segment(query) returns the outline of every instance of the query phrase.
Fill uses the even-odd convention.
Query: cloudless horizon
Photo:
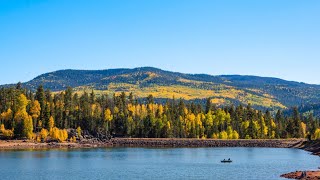
[[[253,75],[271,77],[314,84],[320,84],[320,17],[320,1],[316,0],[303,1],[293,0],[246,0],[242,1],[234,0],[152,0],[112,0],[102,1],[96,0],[88,1],[84,0],[74,1],[52,0],[0,0],[0,7],[0,84],[26,82],[41,74],[62,69],[80,69],[91,70],[117,68],[131,68],[149,66],[171,71],[186,73],[219,75],[228,74]]]

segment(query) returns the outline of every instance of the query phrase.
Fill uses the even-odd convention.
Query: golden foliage
[[[219,135],[215,133],[212,135],[212,139],[218,139],[219,137]]]
[[[51,131],[51,130],[55,125],[54,120],[52,116],[50,116],[48,124],[49,131]]]
[[[104,120],[109,122],[112,121],[113,117],[113,116],[110,109],[108,107],[106,110],[105,108],[104,116]]]
[[[167,125],[166,126],[169,131],[171,129],[171,125],[169,121],[167,121]]]
[[[17,111],[15,114],[14,119],[16,123],[20,123],[21,122],[25,119],[27,119],[29,115],[28,114],[26,111]]]
[[[47,130],[43,128],[42,128],[39,135],[40,135],[40,138],[45,141],[46,141],[47,138],[49,133],[48,134],[48,130]]]
[[[114,92],[117,96],[122,92],[126,92],[127,96],[131,92],[138,97],[146,97],[150,95],[154,97],[161,98],[172,98],[173,96],[178,99],[182,98],[186,100],[198,99],[202,99],[212,97],[212,103],[217,104],[229,104],[231,100],[226,100],[229,99],[238,100],[244,104],[249,104],[267,107],[271,107],[286,108],[283,104],[278,101],[272,96],[260,90],[244,89],[237,89],[234,87],[221,84],[217,84],[199,81],[188,80],[184,79],[177,80],[187,84],[183,85],[152,85],[145,87],[140,87],[139,84],[121,83],[109,83],[107,90],[93,90],[97,94],[107,94],[112,95]],[[79,94],[83,93],[83,89],[86,92],[91,92],[93,88],[89,87],[78,87],[77,89]],[[206,88],[210,86],[213,88]],[[151,74],[150,77],[154,75]]]
[[[18,111],[26,111],[26,106],[28,105],[29,101],[24,94],[20,94],[19,98],[17,100],[17,105]]]
[[[1,116],[0,116],[2,120],[8,121],[12,119],[13,117],[13,113],[11,109],[10,108],[5,112],[1,113]]]
[[[36,119],[40,116],[41,106],[40,108],[40,103],[36,100],[32,102],[30,109],[30,113],[32,117],[32,118]]]
[[[226,131],[221,131],[219,134],[219,139],[228,139],[228,135]]]
[[[232,139],[239,139],[239,135],[237,131],[234,130],[232,135]]]
[[[304,138],[305,136],[306,138],[307,131],[306,133],[307,128],[305,123],[303,122],[301,122],[301,132]]]
[[[77,133],[80,138],[81,134],[82,131],[80,126],[78,126],[76,130]]]
[[[320,139],[320,128],[316,129],[316,130],[314,134],[314,139]]]
[[[53,127],[50,132],[50,136],[51,138],[59,141],[59,142],[63,142],[67,140],[68,136],[68,134],[66,130],[64,129],[62,130],[56,127]]]
[[[211,103],[214,104],[221,105],[227,102],[226,101],[226,100],[222,98],[213,98],[212,100],[211,98]]]
[[[70,142],[76,143],[77,142],[77,138],[74,136],[70,138]]]
[[[29,114],[27,117],[23,119],[23,135],[29,139],[34,139],[33,128],[33,121],[31,116]]]
[[[5,129],[4,124],[1,124],[0,127],[0,132],[2,135],[3,136],[6,138],[12,138],[14,134],[13,131],[14,130]]]

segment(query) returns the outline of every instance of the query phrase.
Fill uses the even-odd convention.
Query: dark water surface
[[[237,179],[241,180],[254,179],[280,179],[281,174],[297,170],[307,170],[316,169],[320,164],[320,158],[302,150],[296,149],[258,148],[171,148],[167,149],[163,148],[107,148],[103,149],[52,150],[34,151],[27,150],[21,151],[0,151],[0,179],[4,180],[8,179],[12,180],[21,179],[57,179],[61,180],[66,179],[73,179],[77,180],[82,179],[229,179]],[[223,164],[219,161],[225,158],[231,158],[234,162],[230,164]]]

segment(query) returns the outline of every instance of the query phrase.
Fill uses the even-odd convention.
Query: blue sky
[[[63,69],[101,69],[148,66],[158,67],[163,69],[188,73],[205,73],[214,75],[225,74],[242,74],[277,77],[289,80],[320,84],[320,0],[303,1],[299,0],[155,0],[45,0],[0,0],[0,84],[22,82],[27,81],[43,73]]]

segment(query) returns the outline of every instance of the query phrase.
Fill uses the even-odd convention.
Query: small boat
[[[232,160],[222,160],[221,163],[232,163]]]

